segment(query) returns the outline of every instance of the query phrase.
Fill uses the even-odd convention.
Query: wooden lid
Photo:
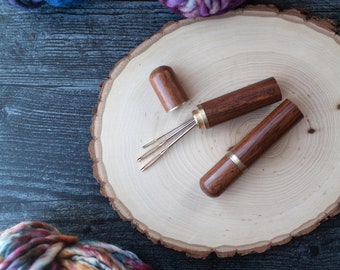
[[[188,100],[188,98],[175,73],[171,67],[163,65],[163,66],[158,67],[152,71],[149,78],[150,82],[162,105],[166,112],[172,111],[178,108]]]

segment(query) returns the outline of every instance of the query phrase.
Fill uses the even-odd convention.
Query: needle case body
[[[302,119],[303,115],[296,105],[288,99],[286,99],[272,112],[251,131],[238,143],[200,179],[200,185],[203,192],[210,196],[214,197],[218,196],[234,181],[241,175],[243,170],[248,167],[256,160],[272,145],[297,122]]]

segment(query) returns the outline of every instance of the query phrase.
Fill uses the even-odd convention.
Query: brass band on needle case
[[[193,117],[195,120],[199,128],[209,128],[209,122],[207,116],[205,112],[200,105],[197,105],[197,109],[193,110],[192,113]]]
[[[227,155],[232,162],[242,171],[243,171],[247,168],[244,164],[239,158],[238,156],[231,151],[228,151]]]

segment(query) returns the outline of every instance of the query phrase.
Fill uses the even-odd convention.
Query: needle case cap
[[[188,98],[183,88],[180,84],[177,78],[175,73],[171,67],[163,65],[157,68],[152,71],[150,75],[149,80],[162,105],[166,112],[173,111],[188,100]]]

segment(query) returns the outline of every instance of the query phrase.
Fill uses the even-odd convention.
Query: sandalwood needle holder
[[[153,88],[165,111],[168,112],[172,111],[176,109],[186,102],[188,98],[184,90],[178,80],[176,75],[174,71],[171,67],[163,65],[153,70],[149,76],[149,80]]]
[[[139,170],[143,171],[148,168],[158,160],[162,156],[177,142],[196,126],[200,128],[210,128],[221,123],[245,114],[270,104],[280,101],[282,98],[281,91],[274,77],[269,78],[247,86],[240,89],[202,103],[198,105],[196,109],[192,111],[192,119],[187,121],[163,135],[159,136],[143,146],[143,149],[154,145],[151,149],[137,159],[137,161],[141,161],[148,157],[156,152],[159,152]]]
[[[285,133],[304,117],[303,115],[296,105],[288,99],[286,99],[239,142],[200,179],[200,185],[203,192],[209,196],[214,197],[218,196],[234,181],[241,175],[243,171],[247,168],[256,160],[272,145]]]

